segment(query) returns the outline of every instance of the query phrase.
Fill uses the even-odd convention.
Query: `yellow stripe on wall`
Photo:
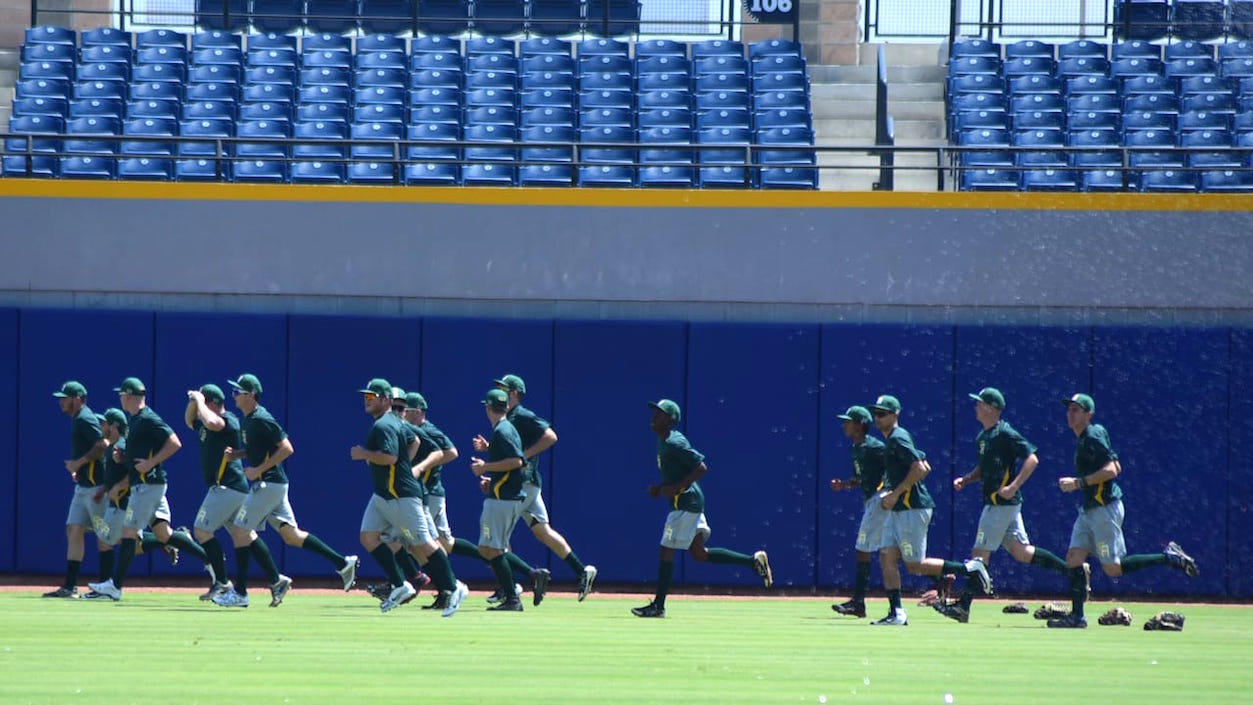
[[[0,179],[0,197],[150,200],[244,201],[377,203],[426,203],[501,206],[643,207],[652,208],[861,208],[995,210],[1241,212],[1253,209],[1253,197],[1239,194],[1052,193],[1027,193],[703,190],[565,188],[424,187],[392,187],[341,185],[291,185],[269,184],[115,182],[84,180]]]

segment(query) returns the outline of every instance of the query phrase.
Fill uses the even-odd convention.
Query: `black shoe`
[[[442,610],[446,608],[448,603],[448,593],[444,592],[439,592],[432,604],[423,606],[421,609],[426,610],[437,609]]]
[[[1047,621],[1048,628],[1077,628],[1082,629],[1087,627],[1087,623],[1085,617],[1079,617],[1071,614],[1064,617],[1054,618]]]
[[[523,606],[520,599],[515,596],[514,598],[505,600],[493,606],[486,608],[486,611],[523,611]]]
[[[645,618],[665,618],[665,608],[656,604],[655,602],[651,602],[643,607],[632,608],[631,611],[635,616]]]
[[[860,618],[864,618],[866,614],[865,606],[864,602],[850,600],[843,603],[831,605],[832,610],[841,615],[852,616]]]
[[[42,595],[45,598],[52,598],[75,599],[79,598],[77,587],[67,587],[63,586],[55,590],[47,592]]]
[[[386,600],[390,595],[392,588],[391,584],[382,584],[366,585],[364,589],[372,596],[379,600],[380,602]]]
[[[941,614],[960,623],[967,623],[969,619],[969,610],[957,602],[952,603],[936,603],[934,609]]]
[[[532,575],[533,583],[533,605],[536,606],[540,605],[546,595],[547,587],[551,577],[550,571],[546,569],[536,569]]]

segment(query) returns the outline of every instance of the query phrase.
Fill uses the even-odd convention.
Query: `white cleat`
[[[346,562],[345,566],[337,571],[343,581],[345,591],[349,591],[354,586],[356,579],[356,575],[359,564],[359,558],[355,555],[349,555],[345,557]]]
[[[417,590],[408,581],[404,581],[400,586],[393,588],[387,599],[380,604],[380,610],[385,613],[388,612],[406,602],[417,594]]]
[[[904,609],[899,608],[894,610],[887,616],[871,623],[872,625],[887,626],[908,626],[907,616]]]
[[[121,590],[116,587],[112,579],[109,579],[103,582],[93,583],[88,584],[89,588],[93,591],[108,597],[114,601],[121,601]]]
[[[249,598],[247,594],[242,595],[236,592],[233,587],[231,589],[211,599],[213,603],[222,607],[236,607],[247,608],[249,605]]]
[[[442,613],[442,617],[449,617],[457,612],[462,602],[469,594],[468,587],[462,582],[458,580],[455,588],[449,596],[447,605]]]

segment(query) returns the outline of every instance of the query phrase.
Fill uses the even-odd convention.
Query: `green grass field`
[[[909,627],[873,627],[866,621],[834,616],[826,599],[718,599],[672,596],[666,619],[637,619],[627,611],[645,599],[597,594],[580,604],[569,594],[553,594],[541,606],[522,613],[485,613],[484,592],[474,592],[458,614],[448,620],[418,607],[430,600],[427,594],[390,614],[380,614],[377,603],[363,593],[293,592],[280,608],[268,609],[268,599],[247,609],[228,610],[197,601],[194,591],[131,591],[119,602],[44,600],[35,592],[0,592],[0,702],[111,705],[116,703],[221,704],[345,703],[523,703],[901,703],[939,705],[1062,703],[1206,704],[1248,703],[1253,678],[1247,669],[1253,613],[1248,607],[1122,603],[1135,617],[1134,627],[1098,627],[1095,617],[1112,603],[1091,603],[1088,630],[1049,630],[1031,616],[1002,614],[1003,602],[978,602],[970,624],[961,625],[908,601]],[[1156,611],[1169,608],[1187,615],[1182,633],[1146,632],[1141,624]],[[884,600],[871,600],[872,619],[887,611]]]

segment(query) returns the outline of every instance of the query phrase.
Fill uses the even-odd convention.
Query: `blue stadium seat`
[[[536,126],[560,126],[572,128],[576,125],[576,113],[572,108],[549,107],[541,107],[522,111],[520,124],[524,128]]]
[[[1112,60],[1135,58],[1162,60],[1162,51],[1160,45],[1141,39],[1135,39],[1127,41],[1117,42],[1111,45]]]
[[[547,55],[560,56],[568,58],[572,56],[572,44],[567,41],[558,39],[553,36],[536,36],[519,41],[519,57],[524,60],[528,58]],[[556,32],[544,31],[544,27],[533,26],[532,31],[542,35],[565,34],[567,32]],[[535,12],[537,8],[533,3],[531,17],[532,25],[536,25],[536,17]],[[578,5],[577,0],[571,0],[574,4]],[[542,3],[541,7],[551,3]]]
[[[982,129],[996,129],[1003,130],[1009,128],[1009,115],[1001,111],[963,111],[955,115],[952,121],[953,130],[954,134],[969,130]],[[1060,119],[1061,113],[1056,113]],[[1016,114],[1029,114],[1025,112]]]
[[[54,156],[42,155],[35,155],[28,158],[24,155],[4,155],[0,161],[0,173],[7,177],[55,178],[59,176],[60,166],[58,158]]]
[[[1165,77],[1177,79],[1186,76],[1190,76],[1210,74],[1217,74],[1218,66],[1214,60],[1209,58],[1185,58],[1174,60],[1166,63],[1164,71]]]
[[[246,67],[243,78],[245,86],[268,84],[276,84],[291,87],[296,85],[299,75],[293,66],[280,66],[263,65]]]
[[[1146,130],[1162,131],[1173,133],[1177,115],[1165,112],[1143,111],[1124,112],[1122,118],[1124,131],[1128,132]]]
[[[292,152],[294,158],[309,158],[327,160],[341,160],[345,158],[345,147],[342,141],[347,137],[348,128],[346,123],[338,121],[329,121],[303,122],[298,120],[293,126],[293,138],[307,140],[293,145]]]
[[[134,39],[132,33],[111,27],[96,27],[82,31],[80,38],[82,48],[107,46],[125,49],[129,51],[133,45]]]
[[[577,70],[577,64],[572,56],[559,54],[540,54],[525,57],[521,59],[519,65],[520,73],[527,75],[540,75],[548,73],[567,75],[573,76]]]
[[[695,94],[694,99],[695,108],[699,111],[706,111],[730,109],[735,110],[747,110],[751,107],[750,94],[746,92],[736,91],[702,91],[698,90]]]
[[[473,125],[501,125],[513,127],[517,125],[517,115],[515,109],[511,106],[482,106],[473,108],[467,108],[464,113],[464,123],[466,127]]]
[[[638,32],[641,9],[640,0],[585,0],[585,30],[590,34],[605,37],[610,37],[633,34]]]
[[[594,164],[633,164],[636,160],[636,152],[634,144],[636,140],[634,131],[630,126],[607,125],[591,127],[581,127],[579,132],[581,145],[580,160],[585,163]],[[593,146],[598,145],[630,145],[632,146]]]
[[[293,108],[291,102],[271,102],[262,101],[258,102],[242,102],[238,108],[238,120],[275,120],[289,122],[293,120]]]
[[[1088,131],[1072,131],[1067,137],[1067,146],[1072,148],[1069,154],[1071,166],[1082,169],[1103,168],[1119,168],[1123,165],[1120,152],[1115,149],[1120,146],[1121,138],[1118,133],[1102,130],[1090,130]]]
[[[412,107],[410,114],[410,124],[444,124],[461,125],[461,110],[455,106],[439,105],[424,105],[419,107]]]
[[[349,136],[354,142],[350,148],[349,157],[358,160],[389,160],[401,156],[393,151],[393,145],[404,139],[405,129],[400,122],[356,122],[351,124]]]
[[[40,96],[25,98],[15,98],[12,104],[12,115],[19,116],[50,116],[64,119],[68,113],[68,102],[64,97]]]
[[[213,181],[230,180],[230,161],[201,158],[175,160],[174,168],[174,181]]]
[[[1104,76],[1080,76],[1066,79],[1066,94],[1069,96],[1098,93],[1119,96],[1121,92],[1117,80]]]
[[[1057,47],[1057,56],[1060,61],[1078,58],[1108,59],[1107,45],[1086,39],[1081,39],[1062,44]]]
[[[752,107],[754,112],[786,108],[809,108],[809,99],[805,94],[795,91],[773,91],[768,93],[753,93],[752,98]]]
[[[809,82],[807,76],[800,74],[772,73],[759,73],[753,76],[752,83],[754,92],[758,93],[776,91],[791,91],[802,92],[809,96]]]
[[[1230,129],[1231,119],[1231,114],[1202,111],[1191,112],[1181,111],[1178,117],[1177,128],[1180,132],[1195,130],[1220,130],[1225,131]]]
[[[460,40],[450,36],[434,33],[412,38],[411,49],[411,54],[430,53],[443,53],[460,54],[461,46]]]
[[[15,135],[53,135],[65,133],[65,120],[54,116],[32,115],[13,115],[9,121],[9,132]],[[61,141],[54,139],[31,139],[30,149],[35,152],[48,153],[58,153],[61,149]],[[27,138],[13,137],[5,141],[5,150],[11,153],[16,152],[25,153],[27,146]]]
[[[1159,59],[1151,58],[1130,57],[1116,60],[1110,64],[1109,76],[1116,78],[1128,78],[1134,76],[1160,76],[1164,70],[1164,65]]]
[[[347,106],[351,98],[351,94],[348,88],[342,84],[311,84],[305,86],[298,91],[298,103],[302,104],[315,103],[335,103]]]
[[[599,56],[615,56],[623,58],[629,58],[629,45],[619,40],[601,37],[596,37],[580,41],[577,45],[577,54],[581,61],[584,57]]]
[[[1225,61],[1221,69],[1222,75],[1228,77],[1235,79],[1243,79],[1249,77],[1253,77],[1253,58],[1238,58]]]
[[[460,128],[458,124],[438,123],[425,123],[421,124],[412,124],[407,127],[407,139],[413,141],[429,141],[449,144],[413,144],[406,147],[405,159],[421,162],[446,161],[458,161],[461,157],[460,147],[455,144],[460,138]]]
[[[247,35],[247,50],[249,54],[254,50],[278,50],[296,52],[297,48],[297,37],[290,35],[274,32],[267,32],[263,32]]]
[[[1164,170],[1146,170],[1139,176],[1139,189],[1144,192],[1158,192],[1189,193],[1197,191],[1197,181],[1195,173],[1181,169],[1168,169]]]
[[[688,90],[681,88],[670,90],[642,90],[637,95],[637,104],[640,111],[652,109],[673,108],[690,109],[692,102],[692,97]],[[805,100],[798,105],[777,106],[779,107],[804,107]]]
[[[532,4],[527,0],[475,0],[472,6],[475,32],[504,35],[514,34],[522,31],[526,26],[528,6]]]
[[[1021,174],[1022,191],[1033,191],[1068,192],[1078,190],[1080,182],[1075,173],[1065,169],[1028,169]]]
[[[1057,76],[1062,77],[1093,76],[1105,77],[1110,67],[1109,62],[1103,58],[1079,57],[1060,60],[1057,65]]]
[[[818,189],[818,170],[814,167],[787,165],[780,166],[763,166],[756,168],[758,187],[764,189],[793,189],[814,190]]]
[[[1151,167],[1182,169],[1184,165],[1184,153],[1170,150],[1174,147],[1174,136],[1163,131],[1151,130],[1127,132],[1124,137],[1125,145],[1129,148],[1139,148],[1129,154],[1128,159],[1131,167],[1137,169]],[[1161,150],[1146,149],[1154,147],[1164,148]]]
[[[1053,45],[1033,39],[1028,39],[1008,44],[1004,47],[1004,56],[1007,61],[1023,58],[1042,58],[1053,59],[1056,50]]]
[[[1011,96],[1016,96],[1032,94],[1060,94],[1064,87],[1062,80],[1056,77],[1042,74],[1031,74],[1015,77],[1008,82],[1008,91]]]
[[[1127,191],[1133,185],[1130,174],[1117,169],[1095,169],[1082,172],[1080,190],[1086,192],[1118,192]]]
[[[276,48],[255,48],[250,44],[245,56],[246,67],[269,66],[278,66],[295,68],[298,64],[298,55],[294,49]]]
[[[239,95],[238,85],[234,83],[191,83],[186,88],[184,99],[187,102],[215,101],[220,102],[237,102]]]
[[[226,140],[234,136],[234,122],[226,120],[206,120],[185,120],[179,124],[179,134],[183,139],[177,143],[177,155],[187,157],[218,157],[218,140]],[[221,156],[229,157],[232,153],[232,144],[223,142]],[[205,141],[194,141],[187,139],[196,137],[205,138]]]
[[[665,109],[641,110],[638,117],[638,125],[640,130],[656,127],[690,127],[692,123],[692,112],[684,108],[667,108]],[[803,124],[799,126],[807,126]]]
[[[490,74],[494,73],[515,76],[518,72],[518,64],[516,58],[510,55],[502,54],[480,54],[468,56],[465,62],[466,76],[473,75]]]
[[[463,103],[466,108],[489,106],[515,107],[516,103],[516,92],[511,89],[484,88],[473,90],[467,89],[463,94]]]
[[[1248,132],[1253,132],[1253,110],[1246,110],[1236,113],[1233,117],[1233,128],[1237,133]]]
[[[680,56],[662,55],[641,57],[637,54],[635,69],[635,75],[640,76],[651,74],[678,74],[686,76],[690,73],[690,63],[686,57]]]
[[[352,104],[356,106],[385,105],[401,106],[406,105],[408,96],[407,91],[403,88],[392,86],[366,86],[355,90],[352,94]]]
[[[1184,77],[1179,80],[1179,96],[1184,97],[1200,94],[1221,94],[1229,96],[1238,88],[1237,82],[1231,78],[1205,74]]]
[[[67,120],[65,134],[84,137],[93,136],[117,136],[121,134],[121,124],[119,119],[104,117],[80,117]],[[63,142],[63,151],[69,153],[81,153],[111,155],[116,153],[118,146],[117,141],[106,139],[68,139]]]
[[[1116,132],[1120,129],[1120,113],[1112,112],[1102,112],[1083,111],[1074,113],[1070,113],[1067,117],[1068,129],[1083,131],[1104,130]]]
[[[1214,59],[1214,50],[1212,46],[1193,40],[1184,41],[1166,44],[1164,48],[1164,60],[1168,63],[1182,59]],[[1182,0],[1187,3],[1192,0]]]
[[[45,44],[27,44],[22,47],[20,53],[20,61],[25,62],[40,62],[44,61],[74,63],[79,60],[78,48],[72,45],[47,43]]]
[[[1005,77],[1011,80],[1016,77],[1031,75],[1053,76],[1055,72],[1053,59],[1037,57],[1027,57],[1004,61],[1002,73]]]
[[[231,175],[233,181],[240,182],[273,183],[289,183],[287,163],[275,160],[237,160],[232,164]]]
[[[409,51],[408,43],[405,37],[392,33],[370,33],[358,37],[356,43],[356,51],[357,55],[380,52],[387,53],[397,53],[407,58]],[[396,64],[390,64],[401,68],[406,64],[403,60]]]
[[[744,76],[749,75],[749,65],[743,56],[713,56],[701,58],[694,58],[691,65],[691,74],[696,77],[721,75]]]
[[[175,150],[174,139],[179,133],[179,123],[173,119],[151,118],[132,118],[123,123],[123,134],[127,136],[136,136],[168,139],[140,140],[125,140],[120,143],[120,153],[124,155],[155,156],[172,156]]]
[[[1084,112],[1110,112],[1119,113],[1122,109],[1121,101],[1117,96],[1106,94],[1085,94],[1067,98],[1067,108],[1069,113]]]
[[[579,81],[580,91],[585,92],[615,91],[629,94],[632,90],[632,80],[629,74],[621,73],[599,72],[598,73],[586,74],[581,75]]]
[[[989,93],[999,95],[1006,93],[1006,83],[999,75],[991,74],[972,74],[968,75],[953,76],[948,79],[948,95],[958,95],[970,93]]]
[[[530,0],[529,32],[540,35],[545,35],[545,38],[571,34],[579,31],[582,26],[582,0],[545,0],[538,2]]]
[[[1060,132],[1066,128],[1066,120],[1062,113],[1034,111],[1017,113],[1012,114],[1012,128],[1017,131],[1028,130],[1047,130]],[[983,125],[987,127],[996,125]]]
[[[516,58],[516,48],[514,40],[492,35],[474,35],[465,40],[465,54],[468,58],[473,56],[494,54],[510,58]]]
[[[687,44],[670,39],[651,39],[637,42],[635,46],[635,55],[637,60],[655,57],[664,57],[687,58]]]
[[[526,92],[544,89],[556,89],[573,91],[577,84],[574,73],[548,71],[536,73],[524,73],[520,78],[520,86],[522,91]]]
[[[1244,193],[1253,192],[1253,170],[1247,169],[1243,170],[1229,170],[1205,172],[1201,174],[1201,191],[1209,193],[1237,192]]]
[[[301,40],[300,49],[302,55],[323,51],[342,52],[352,53],[352,40],[348,37],[336,33],[323,32],[304,35]]]
[[[41,25],[29,27],[24,30],[24,44],[60,44],[72,46],[77,45],[77,36],[74,30],[54,25]]]
[[[451,71],[444,69],[424,69],[426,70],[411,71],[409,75],[409,85],[410,89],[439,87],[461,91],[463,75],[460,71]]]
[[[183,103],[181,107],[180,118],[185,120],[192,119],[236,119],[236,105],[234,101],[219,100],[217,101],[192,101]]]
[[[689,76],[685,73],[652,73],[639,76],[638,81],[638,90],[642,92],[667,90],[676,91],[688,91],[691,83]]]
[[[431,69],[440,69],[450,71],[458,74],[462,74],[464,63],[461,55],[455,52],[439,51],[415,53],[411,56],[409,65],[412,71],[417,71]]]
[[[518,168],[518,182],[519,186],[542,187],[568,187],[573,185],[574,175],[574,169],[571,165],[561,164],[524,164]]]
[[[407,87],[409,77],[407,69],[401,68],[378,68],[374,69],[363,69],[355,72],[355,85],[359,87],[368,86],[390,86],[403,89]],[[467,88],[470,83],[467,79]]]
[[[579,185],[585,187],[633,188],[636,184],[635,167],[616,164],[592,164],[580,166],[578,170]]]
[[[701,130],[715,128],[750,128],[752,124],[752,117],[748,110],[739,108],[729,108],[731,109],[698,110],[695,120],[696,129]]]
[[[578,135],[572,126],[554,124],[536,124],[528,126],[524,126],[521,133],[521,138],[524,144],[521,150],[521,162],[574,162],[574,148],[567,146],[551,146],[547,147],[531,146],[535,143],[578,143]]]
[[[117,168],[116,159],[110,156],[92,155],[90,156],[60,157],[59,170],[61,178],[96,179],[117,179]]]
[[[758,149],[755,154],[758,165],[816,165],[816,153],[811,149],[778,149],[778,147],[800,147],[813,146],[813,132],[807,129],[789,128],[777,128],[757,132]],[[641,133],[641,143],[645,140]]]
[[[753,122],[756,129],[761,130],[785,127],[811,129],[813,125],[812,114],[808,109],[795,108],[791,109],[780,109],[758,112],[755,116]]]
[[[976,130],[961,131],[958,135],[957,142],[959,146],[980,149],[961,152],[959,160],[966,166],[1008,167],[1014,165],[1008,149],[1009,145],[1009,139],[1006,131],[997,129]]]
[[[301,103],[296,107],[295,120],[299,122],[332,122],[347,123],[351,114],[347,103]]]
[[[625,75],[629,77],[634,76],[634,67],[630,60],[625,57],[608,54],[600,55],[582,56],[578,57],[578,72],[581,78],[590,75],[596,74],[600,75],[609,74]]]
[[[807,74],[807,67],[805,59],[799,55],[775,55],[757,57],[753,59],[750,65],[750,75],[769,73],[782,73]]]
[[[696,151],[697,162],[700,166],[699,173],[701,187],[742,188],[749,185],[748,174],[745,165],[748,161],[748,147],[752,142],[752,135],[747,127],[715,127],[699,130],[697,134],[697,144],[702,145],[719,145],[723,147],[718,149],[700,149]]]
[[[980,38],[962,38],[952,44],[950,48],[950,57],[956,58],[971,57],[988,57],[999,58],[1002,54],[1002,49],[999,44]]]
[[[464,166],[461,173],[462,184],[468,186],[486,186],[507,187],[517,185],[517,168],[514,164],[495,162],[493,163],[471,163]]]
[[[174,180],[174,161],[168,158],[154,157],[122,157],[117,160],[117,178],[124,180],[144,180],[167,181]]]
[[[83,81],[74,83],[73,94],[74,99],[82,100],[91,99],[114,100],[124,100],[127,92],[127,84],[123,81]]]
[[[341,162],[305,161],[295,161],[290,168],[290,182],[295,183],[324,183],[339,184],[345,182],[345,164]]]
[[[1174,89],[1168,80],[1158,75],[1143,75],[1141,76],[1133,76],[1125,78],[1123,82],[1123,92],[1124,96],[1155,94],[1175,95]]]
[[[750,60],[765,56],[788,55],[802,56],[803,52],[801,44],[795,41],[776,38],[756,41],[749,44],[749,56]]]
[[[571,89],[542,89],[540,90],[523,90],[519,97],[520,107],[524,110],[531,108],[545,107],[566,108],[573,109],[577,102],[576,93]],[[615,107],[630,107],[629,99],[624,102],[612,104]]]
[[[242,78],[242,67],[237,64],[203,64],[190,67],[188,78],[189,83],[225,83],[234,86],[240,83]]]
[[[15,84],[15,91],[16,97],[59,97],[67,99],[72,95],[70,82],[62,79],[50,79],[35,78],[18,80]]]
[[[1122,39],[1155,40],[1166,36],[1169,30],[1170,8],[1168,0],[1117,0],[1114,5],[1114,24],[1115,36]]]
[[[1064,147],[1064,138],[1060,130],[1027,130],[1014,132],[1011,138],[1011,145],[1018,148]]]
[[[1211,113],[1234,114],[1237,108],[1236,99],[1229,93],[1217,94],[1213,93],[1187,95],[1182,99],[1181,112],[1207,112]]]
[[[122,100],[110,98],[86,98],[69,100],[67,113],[69,118],[94,117],[102,117],[120,119],[124,113],[124,104]]]
[[[1124,101],[1124,113],[1141,112],[1157,112],[1177,115],[1180,107],[1178,99],[1172,94],[1141,94],[1128,96]]]
[[[466,161],[495,162],[514,162],[518,158],[514,145],[517,136],[516,128],[511,125],[482,124],[480,125],[467,125],[464,131],[464,141],[470,143],[463,149]],[[468,175],[463,170],[463,182]]]
[[[1217,50],[1219,60],[1225,63],[1227,60],[1253,58],[1253,42],[1246,40],[1240,41],[1231,41],[1218,45]]]
[[[24,62],[19,65],[19,80],[36,79],[62,80],[68,82],[74,80],[75,65],[69,62],[55,61],[42,61],[40,62]]]
[[[426,163],[410,163],[405,165],[403,172],[403,180],[406,185],[441,186],[452,186],[461,185],[460,167],[457,163],[445,162],[430,162]]]
[[[634,126],[633,113],[630,109],[618,108],[596,108],[594,109],[581,109],[579,117],[579,127],[611,127],[618,126],[630,128]]]
[[[291,137],[290,122],[275,120],[240,120],[236,126],[236,137],[259,140],[280,140]],[[288,156],[286,146],[282,141],[238,142],[235,147],[235,156],[253,158],[276,158],[283,159]]]
[[[1017,191],[1019,187],[1019,177],[1017,172],[1006,169],[990,168],[966,169],[961,172],[961,189],[968,191]]]
[[[127,63],[115,62],[101,62],[85,63],[79,66],[76,71],[77,83],[89,81],[118,81],[125,82],[129,80],[130,74],[130,67]],[[109,46],[100,49],[113,50]]]
[[[1230,137],[1225,133],[1210,131],[1193,131],[1181,135],[1180,146],[1191,150],[1187,156],[1187,165],[1193,169],[1207,169],[1211,170],[1244,168],[1246,160],[1237,153],[1226,149],[1231,146]]]
[[[512,92],[516,89],[517,77],[515,73],[505,72],[483,71],[485,72],[467,72],[464,77],[464,86],[467,93],[482,89],[500,89]]]
[[[129,86],[129,100],[136,100],[150,99],[155,100],[173,100],[180,103],[182,99],[182,88],[178,83],[162,82],[132,82]]]
[[[342,70],[346,71],[351,70],[354,56],[350,53],[340,50],[318,50],[316,51],[305,51],[300,56],[300,65],[302,74],[313,70],[322,69]]]
[[[188,38],[186,34],[168,29],[152,29],[139,32],[135,35],[135,47],[138,52],[148,48],[164,47],[168,48],[181,49],[185,52],[188,46]]]
[[[383,103],[375,104],[359,104],[354,109],[354,122],[373,122],[405,124],[406,108],[403,104]]]
[[[657,166],[641,166],[638,173],[639,186],[649,188],[694,188],[696,184],[696,171],[692,166],[674,165],[661,165]]]
[[[358,71],[381,69],[405,70],[409,58],[401,51],[369,51],[363,52],[359,49],[354,58],[354,68]],[[400,85],[404,85],[405,81],[401,80]]]

